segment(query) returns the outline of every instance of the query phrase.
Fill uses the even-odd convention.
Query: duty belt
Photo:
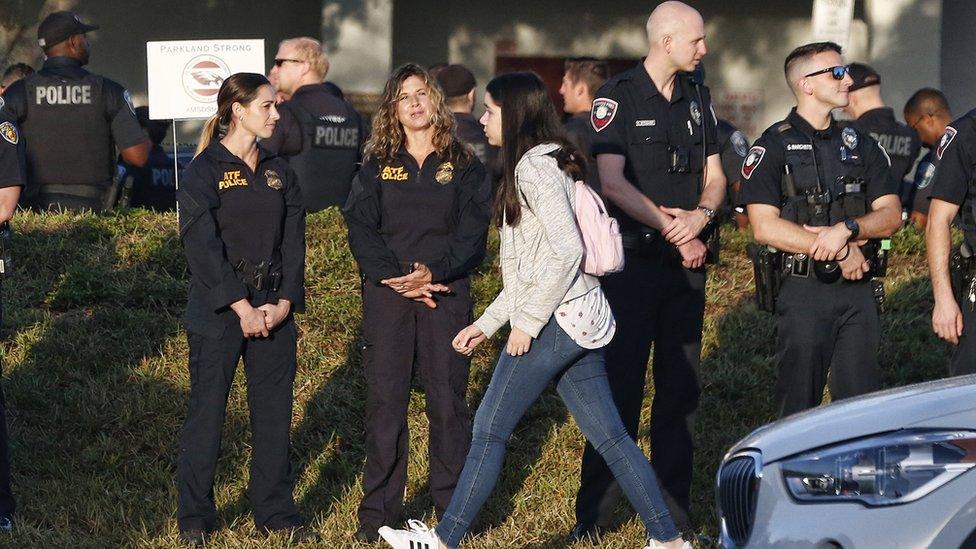
[[[255,265],[244,259],[240,259],[234,266],[235,271],[240,274],[244,283],[256,291],[260,291],[269,290],[275,292],[279,290],[281,278],[281,270],[271,271],[271,262],[265,261]]]
[[[659,256],[663,251],[661,234],[654,232],[645,232],[638,233],[626,232],[621,234],[622,247],[627,250],[630,250],[644,256]]]
[[[791,276],[801,278],[808,278],[811,273],[811,262],[809,256],[804,254],[780,253],[780,262],[781,272],[786,276]]]
[[[40,184],[37,191],[39,195],[52,194],[61,194],[80,198],[100,200],[104,199],[106,188],[102,186],[83,184],[72,185],[58,184]]]

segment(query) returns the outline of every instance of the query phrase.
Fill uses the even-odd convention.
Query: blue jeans
[[[436,530],[440,540],[450,547],[457,546],[492,491],[500,474],[509,437],[529,407],[535,402],[551,380],[557,379],[556,389],[585,436],[607,463],[627,497],[644,522],[649,537],[662,541],[675,539],[680,535],[664,503],[656,477],[646,457],[626,431],[613,402],[607,379],[602,349],[590,350],[579,347],[552,317],[524,356],[514,357],[502,350],[488,388],[475,416],[471,448],[449,505]]]

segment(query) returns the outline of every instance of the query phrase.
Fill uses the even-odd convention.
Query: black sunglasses
[[[831,76],[836,80],[842,80],[848,74],[849,70],[848,66],[833,66],[807,74],[803,77],[810,77],[815,76],[826,73],[831,73]]]
[[[290,59],[276,58],[274,61],[274,65],[277,67],[281,67],[285,62],[288,62],[301,63],[305,61],[301,60],[295,59]]]

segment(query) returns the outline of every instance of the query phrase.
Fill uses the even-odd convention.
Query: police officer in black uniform
[[[430,492],[438,515],[448,506],[471,444],[471,421],[466,399],[470,359],[452,349],[452,339],[472,321],[473,307],[469,275],[484,259],[491,200],[491,184],[483,164],[453,134],[453,120],[433,79],[421,66],[409,64],[399,68],[387,82],[363,163],[343,212],[348,226],[350,247],[363,276],[363,364],[367,382],[366,459],[363,476],[363,499],[357,511],[360,525],[355,535],[359,541],[378,541],[378,527],[399,523],[406,483],[408,442],[407,415],[411,381],[415,370],[425,391],[430,429]]]
[[[173,158],[169,156],[161,146],[171,121],[163,120],[150,120],[147,106],[136,107],[136,114],[140,124],[146,131],[152,143],[148,161],[144,166],[132,166],[123,161],[119,165],[119,178],[123,188],[122,192],[128,196],[126,206],[145,208],[160,212],[174,210],[176,206],[175,168]]]
[[[829,370],[832,399],[841,399],[878,389],[880,378],[877,354],[880,341],[880,322],[870,277],[883,275],[882,257],[858,243],[889,236],[901,226],[896,180],[891,176],[885,152],[872,137],[852,127],[842,127],[830,116],[833,109],[846,106],[850,80],[839,46],[829,41],[798,46],[785,60],[785,74],[798,103],[786,119],[773,125],[755,142],[743,164],[740,203],[745,204],[757,242],[779,250],[777,276],[783,282],[775,306],[778,371],[775,396],[781,417],[819,405]]]
[[[0,238],[4,238],[0,259],[0,279],[8,275],[7,257],[10,243],[5,237],[10,234],[7,224],[14,214],[20,193],[26,181],[26,166],[25,143],[15,123],[0,114],[0,225]],[[13,527],[12,519],[16,506],[11,487],[8,436],[6,417],[6,407],[2,387],[0,387],[0,531],[11,531]],[[0,322],[2,322],[2,304],[0,304]],[[0,108],[4,99],[0,98]]]
[[[577,57],[567,59],[564,63],[564,72],[559,92],[563,99],[563,109],[568,116],[564,122],[564,128],[581,151],[586,151],[588,167],[585,182],[592,188],[600,190],[599,174],[595,158],[591,153],[593,132],[590,120],[590,114],[593,100],[597,92],[606,82],[609,77],[609,67],[607,63],[592,57]]]
[[[460,141],[468,145],[482,163],[488,165],[495,161],[498,155],[497,148],[488,144],[483,125],[472,114],[475,105],[476,81],[472,72],[460,63],[434,67],[431,72],[444,93],[446,102],[448,107],[454,115],[457,123],[457,136]]]
[[[60,11],[48,15],[38,27],[38,42],[47,57],[41,70],[11,85],[4,94],[6,113],[19,124],[28,143],[28,181],[23,198],[27,205],[41,209],[54,208],[100,211],[111,206],[106,204],[116,172],[116,145],[126,163],[135,166],[145,165],[151,146],[138,122],[127,90],[113,81],[82,69],[89,60],[89,44],[86,33],[99,27],[81,22],[72,12]]]
[[[933,88],[922,88],[913,94],[906,103],[903,113],[907,124],[917,132],[922,143],[928,151],[917,163],[912,184],[902,196],[903,205],[910,214],[910,220],[923,230],[927,225],[927,218],[930,204],[931,182],[935,173],[936,153],[938,145],[947,127],[953,119],[948,101],[942,92]]]
[[[313,212],[332,206],[342,206],[348,197],[350,186],[360,160],[362,147],[366,137],[366,129],[360,115],[348,102],[336,95],[323,81],[329,69],[329,63],[319,41],[308,37],[299,37],[281,41],[271,73],[277,77],[279,90],[290,98],[278,106],[281,118],[271,138],[261,143],[269,150],[286,156],[298,178],[307,210]]]
[[[626,260],[624,271],[602,278],[602,286],[617,319],[617,334],[606,348],[607,373],[617,408],[630,435],[636,438],[644,394],[645,374],[652,343],[654,347],[653,372],[655,389],[650,429],[653,463],[678,526],[687,521],[692,474],[693,442],[691,428],[700,390],[697,379],[704,310],[706,238],[705,233],[724,199],[725,182],[720,163],[708,89],[692,81],[691,74],[706,52],[703,21],[699,12],[680,2],[664,2],[653,11],[648,22],[649,52],[643,63],[610,79],[593,102],[591,125],[594,133],[592,151],[596,156],[603,193],[622,229]],[[606,525],[619,493],[609,469],[596,450],[588,444],[583,457],[581,485],[576,506],[577,523],[570,535],[571,540],[589,536],[598,525]]]
[[[976,108],[947,126],[935,152],[936,166],[931,188],[926,237],[927,252],[935,302],[932,317],[933,330],[937,335],[955,346],[950,363],[951,375],[976,374],[976,275],[973,252],[976,248]],[[950,228],[954,220],[963,232],[963,243],[953,252]]]
[[[178,521],[182,542],[202,546],[205,536],[217,527],[213,485],[227,400],[239,361],[243,357],[252,430],[252,451],[248,493],[256,527],[265,533],[284,532],[296,541],[317,541],[318,535],[304,526],[293,499],[294,478],[289,459],[289,441],[296,362],[296,329],[292,314],[304,310],[305,214],[297,181],[287,162],[257,145],[257,138],[269,138],[278,117],[271,85],[262,74],[238,73],[223,81],[217,98],[218,110],[203,129],[197,156],[188,166],[178,192],[180,234],[191,275],[185,323],[189,345],[190,397],[177,463]]]
[[[733,218],[739,228],[744,228],[748,223],[748,218],[742,213],[736,211],[735,206],[741,182],[740,170],[742,162],[746,156],[749,148],[749,143],[744,134],[729,121],[715,118],[716,128],[723,173],[727,183],[726,199],[717,217],[722,221]]]
[[[890,160],[892,175],[900,185],[899,192],[900,196],[907,194],[903,188],[911,186],[911,181],[906,179],[919,155],[921,144],[919,137],[914,129],[896,120],[893,109],[885,105],[882,99],[880,75],[870,66],[859,63],[851,63],[848,68],[853,82],[849,90],[849,102],[845,110],[854,119],[852,126],[861,132],[869,134],[884,148]]]

